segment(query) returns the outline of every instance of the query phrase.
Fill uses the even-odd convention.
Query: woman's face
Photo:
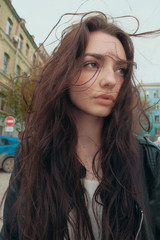
[[[71,102],[73,103],[74,109],[77,114],[82,114],[89,115],[95,117],[104,117],[108,116],[111,112],[116,100],[117,96],[122,85],[123,84],[125,72],[127,68],[126,62],[126,56],[125,51],[121,43],[117,38],[103,32],[98,31],[96,32],[92,32],[89,37],[88,43],[86,47],[82,70],[79,79],[71,79],[70,96]]]

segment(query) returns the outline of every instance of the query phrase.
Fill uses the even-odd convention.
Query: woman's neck
[[[76,125],[78,133],[78,137],[84,136],[88,137],[98,144],[98,146],[101,142],[101,134],[104,121],[104,118],[96,117],[88,115],[84,113],[85,114],[82,114],[76,115]]]
[[[103,118],[96,118],[88,116],[82,116],[82,115],[77,118],[76,119],[76,123],[78,134],[77,154],[81,163],[83,164],[86,169],[86,178],[89,179],[94,179],[95,177],[93,173],[92,167],[93,159],[95,155],[99,149],[101,145],[101,133],[103,125]],[[95,167],[97,171],[101,171],[100,170],[99,162],[100,154],[99,152],[96,156],[95,161]]]

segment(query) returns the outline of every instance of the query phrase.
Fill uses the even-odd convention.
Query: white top
[[[83,183],[86,190],[86,204],[88,211],[89,216],[91,221],[93,233],[95,237],[96,240],[100,240],[101,238],[101,232],[102,234],[101,226],[102,212],[103,208],[102,205],[98,204],[93,197],[94,194],[99,184],[100,183],[96,180],[90,180],[86,179],[81,183]],[[68,224],[69,233],[71,240],[75,240],[72,227],[71,227],[69,223]],[[74,209],[72,209],[70,213],[70,218],[71,216],[72,221],[75,221],[74,214]],[[100,203],[100,196],[98,200]]]

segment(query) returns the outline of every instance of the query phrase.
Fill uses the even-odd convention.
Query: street
[[[6,190],[8,186],[9,180],[11,174],[10,173],[6,173],[1,170],[0,171],[0,202],[2,198],[4,193]],[[1,209],[0,213],[0,217],[2,217],[3,209]],[[0,230],[2,226],[2,220],[0,220]]]

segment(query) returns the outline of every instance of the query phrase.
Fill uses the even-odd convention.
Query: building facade
[[[141,88],[140,93],[142,98],[146,98],[147,104],[148,104],[150,108],[148,112],[147,113],[149,117],[151,124],[151,128],[150,132],[146,132],[143,130],[141,134],[144,136],[144,135],[148,137],[153,141],[157,141],[157,140],[160,135],[160,83],[143,83],[142,86],[142,90]]]
[[[8,89],[12,88],[13,82],[17,75],[27,74],[35,61],[40,66],[44,64],[48,57],[48,54],[42,45],[39,49],[34,40],[34,36],[30,35],[28,31],[25,26],[25,19],[20,18],[13,6],[11,0],[0,0],[0,91],[3,92],[3,89]],[[0,135],[7,135],[5,132],[5,125],[1,118],[0,123]],[[0,98],[0,112],[5,112],[8,110],[5,106],[2,98]]]

